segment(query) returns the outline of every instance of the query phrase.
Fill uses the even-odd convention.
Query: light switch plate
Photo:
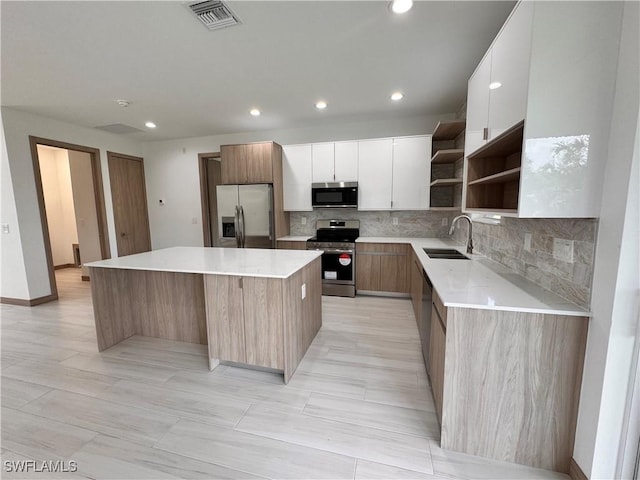
[[[441,221],[441,225],[443,226],[447,226],[448,224],[449,223],[447,218],[445,217],[443,217]]]
[[[1,229],[3,234],[8,234],[10,233],[10,229],[9,224],[1,224]]]
[[[532,236],[532,234],[528,232],[527,231],[524,235],[524,250],[528,252],[531,252]]]
[[[306,225],[307,221],[307,218],[304,216],[302,216],[301,219],[301,223],[302,225]]]
[[[570,240],[554,238],[553,249],[553,255],[554,259],[567,262],[569,263],[573,263],[574,241]]]
[[[398,225],[398,217],[393,217],[392,220],[392,224],[394,225]]]
[[[199,223],[198,222],[198,218],[196,217],[192,217],[192,222],[190,223],[195,224]]]
[[[306,284],[303,284],[301,287],[301,298],[304,299],[306,298]]]

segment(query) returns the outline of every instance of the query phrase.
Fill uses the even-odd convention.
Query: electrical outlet
[[[531,233],[527,232],[524,235],[524,250],[528,252],[531,252],[532,237]]]
[[[443,217],[441,221],[441,225],[444,226],[448,226],[448,222],[449,223],[447,218],[445,217]]]
[[[195,224],[199,223],[198,222],[198,218],[196,217],[192,217],[192,222],[190,223]]]
[[[3,234],[8,234],[10,233],[10,229],[9,224],[1,224],[1,229]]]
[[[302,216],[301,219],[301,223],[302,225],[306,225],[307,223],[307,218],[304,216]]]
[[[392,224],[394,225],[398,225],[398,217],[393,217],[392,220]]]
[[[306,284],[302,284],[301,289],[301,298],[304,299],[306,298]]]
[[[553,249],[553,258],[557,260],[564,261],[569,263],[573,263],[574,241],[570,240],[554,238]]]

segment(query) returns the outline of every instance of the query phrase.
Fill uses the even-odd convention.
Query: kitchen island
[[[90,269],[93,305],[99,351],[104,350],[133,335],[140,335],[208,345],[210,370],[222,362],[282,372],[287,384],[321,326],[320,252],[254,249],[238,249],[187,247],[175,247],[86,264]]]

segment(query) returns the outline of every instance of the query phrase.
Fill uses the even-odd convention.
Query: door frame
[[[146,178],[144,166],[144,158],[110,151],[107,151],[107,161],[109,171],[111,175],[111,160],[115,157],[121,158],[127,160],[140,162],[142,169],[142,182],[145,214],[146,220],[146,228],[149,241],[150,252],[152,249],[152,242],[150,228],[149,211],[148,206],[146,182]],[[116,249],[117,247],[117,225],[114,211],[114,232],[116,236]],[[110,178],[110,187],[112,195],[112,203],[113,201],[113,186]],[[121,252],[118,251],[118,256],[121,256]]]
[[[47,296],[29,302],[30,307],[58,299],[58,294],[52,255],[49,229],[45,206],[39,156],[37,148],[40,145],[88,153],[91,161],[95,203],[101,255],[102,259],[110,259],[110,247],[108,237],[108,232],[102,175],[101,168],[100,151],[96,148],[49,139],[29,135],[29,140],[34,174],[34,178],[44,242],[51,294]]]
[[[220,158],[221,156],[220,152],[213,152],[211,153],[199,153],[198,156],[199,176],[200,180],[201,204],[203,235],[203,241],[204,247],[213,247],[213,240],[211,237],[211,227],[209,215],[210,206],[209,201],[209,188],[207,168],[207,160],[210,158]]]

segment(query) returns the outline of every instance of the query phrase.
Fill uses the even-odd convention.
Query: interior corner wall
[[[68,152],[74,203],[79,247],[82,264],[102,259],[94,189],[90,154],[83,152],[69,150]],[[89,268],[82,265],[82,275],[89,276]]]
[[[625,5],[618,63],[618,70],[605,177],[603,181],[603,193],[596,252],[591,310],[593,316],[590,320],[573,458],[590,479],[616,479],[621,467],[620,452],[624,449],[626,405],[631,387],[634,345],[638,336],[638,217],[637,192],[640,182],[637,165],[640,146],[639,134],[640,102],[638,87],[640,83],[639,38],[640,6],[637,2],[627,1]]]
[[[199,153],[219,152],[220,145],[267,141],[274,141],[282,145],[307,143],[428,134],[432,132],[438,121],[455,119],[454,112],[439,115],[353,122],[328,122],[318,126],[310,127],[230,134],[165,141],[149,142],[144,145],[145,175],[151,235],[154,249],[176,246],[204,246],[203,237],[198,158]],[[162,198],[163,205],[158,204]]]
[[[17,299],[29,299],[28,285],[21,240],[21,234],[19,226],[12,181],[4,134],[4,129],[0,116],[0,223],[9,229],[8,233],[0,233],[0,296],[4,298]]]
[[[10,223],[11,231],[19,232],[19,236],[4,235],[0,268],[3,276],[0,296],[25,300],[32,300],[51,295],[48,272],[43,231],[41,224],[29,138],[32,136],[85,146],[99,149],[104,190],[108,231],[112,257],[117,257],[117,252],[107,159],[107,151],[143,157],[141,142],[122,136],[112,134],[95,129],[87,128],[5,107],[1,107],[1,112],[10,181],[13,188],[12,195],[7,195],[8,211],[5,218],[5,201],[4,178],[2,196],[3,200],[2,223]],[[12,280],[4,282],[5,276],[12,277],[14,272],[19,279],[21,269],[26,277],[26,290],[23,283],[17,289],[11,286]],[[12,205],[15,209],[15,217],[11,218]],[[5,170],[5,156],[3,152],[3,174]]]

